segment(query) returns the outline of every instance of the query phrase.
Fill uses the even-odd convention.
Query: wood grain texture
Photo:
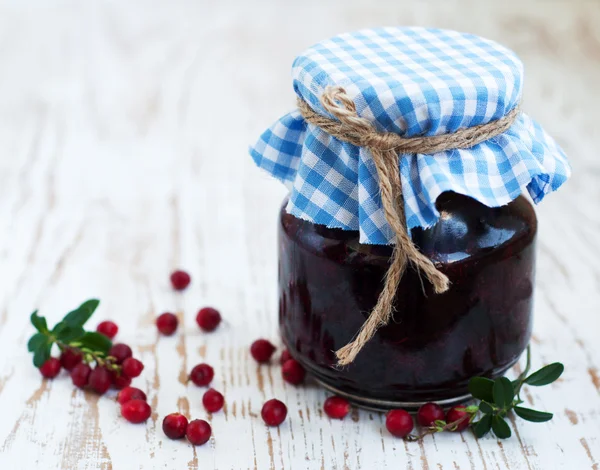
[[[600,137],[596,118],[600,103],[600,4],[595,1],[391,1],[215,2],[201,1],[91,2],[0,1],[0,397],[0,468],[5,469],[293,469],[583,469],[600,467],[600,209]],[[573,180],[539,207],[540,232],[533,364],[564,360],[565,377],[548,389],[529,388],[526,396],[530,405],[555,412],[555,419],[542,425],[512,420],[513,439],[501,442],[492,437],[476,440],[470,434],[433,436],[421,445],[405,443],[386,434],[381,414],[358,410],[342,422],[326,420],[320,408],[327,394],[311,383],[299,389],[283,384],[277,367],[258,367],[247,355],[248,344],[258,336],[277,338],[275,220],[285,190],[253,166],[246,147],[269,123],[294,106],[288,69],[295,55],[319,39],[347,30],[386,24],[422,24],[469,31],[503,41],[523,58],[526,68],[525,110],[539,119],[572,156]],[[147,425],[129,425],[121,419],[112,396],[100,398],[73,389],[67,377],[44,383],[32,366],[24,344],[32,332],[27,315],[37,307],[55,323],[67,309],[94,295],[103,300],[95,321],[110,317],[120,323],[119,339],[132,344],[147,367],[135,384],[146,390],[154,412]],[[175,410],[211,421],[215,437],[199,449],[163,438],[160,418]],[[201,405],[202,390],[186,384],[186,370],[202,360],[215,365],[215,387],[226,395],[227,409],[208,418]],[[278,396],[289,406],[289,420],[278,429],[266,429],[258,415],[263,401]],[[201,334],[193,321],[197,308],[209,304],[220,308],[227,321],[216,334]],[[183,324],[175,337],[158,339],[152,321],[164,310],[177,311]],[[191,272],[194,284],[182,295],[168,287],[168,272],[181,265]]]

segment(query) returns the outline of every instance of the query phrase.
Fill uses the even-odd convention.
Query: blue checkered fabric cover
[[[403,136],[438,135],[499,119],[519,103],[522,91],[523,65],[514,53],[494,42],[473,35],[444,30],[419,28],[380,28],[339,35],[314,45],[293,62],[293,81],[295,92],[320,114],[327,114],[320,104],[319,97],[328,85],[341,85],[354,101],[359,115],[368,119],[381,131],[395,132]],[[338,140],[304,120],[297,110],[284,116],[268,129],[249,150],[257,165],[291,187],[291,194],[287,210],[297,217],[330,227],[360,231],[360,242],[371,244],[390,244],[394,237],[381,208],[377,174],[369,151]],[[399,162],[408,228],[432,226],[440,216],[434,204],[441,192],[452,191],[467,195],[491,207],[503,205],[514,199],[526,189],[537,204],[546,194],[559,188],[571,173],[565,154],[553,139],[531,118],[523,113],[506,133],[468,149],[452,150],[433,154],[399,155]]]

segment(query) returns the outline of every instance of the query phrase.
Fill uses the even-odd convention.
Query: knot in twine
[[[369,150],[377,171],[384,215],[395,235],[395,243],[390,266],[385,276],[383,289],[375,306],[362,326],[356,338],[336,352],[339,366],[347,365],[353,362],[359,352],[381,326],[388,324],[394,309],[394,299],[401,279],[409,261],[419,274],[423,273],[432,285],[436,294],[442,293],[448,290],[450,282],[447,276],[437,269],[430,259],[421,253],[412,241],[407,231],[402,193],[398,156],[404,154],[432,154],[453,149],[469,148],[505,132],[512,126],[520,111],[519,104],[500,119],[469,128],[462,128],[453,133],[431,136],[403,137],[394,133],[377,131],[369,120],[358,116],[354,102],[350,99],[343,88],[339,86],[330,86],[325,89],[320,100],[325,110],[337,119],[332,119],[316,112],[300,97],[297,101],[298,107],[305,120],[338,139]]]

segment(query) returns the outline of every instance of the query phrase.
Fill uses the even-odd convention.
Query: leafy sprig
[[[119,371],[120,367],[111,356],[107,356],[113,344],[110,339],[99,333],[85,330],[84,327],[99,305],[99,300],[91,299],[83,303],[76,309],[66,314],[64,318],[51,329],[48,328],[46,317],[39,316],[37,310],[32,313],[30,319],[37,332],[28,340],[28,349],[33,355],[33,365],[39,367],[50,358],[52,350],[55,345],[62,351],[66,349],[71,349],[81,354],[85,362],[90,363],[94,362],[111,370]]]

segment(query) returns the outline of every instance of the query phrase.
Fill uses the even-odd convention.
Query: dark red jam
[[[501,375],[516,362],[528,343],[531,333],[535,254],[536,218],[531,205],[523,196],[500,208],[489,208],[468,197],[446,192],[436,202],[442,218],[430,229],[412,229],[413,241],[453,283],[447,293],[436,295],[426,280],[421,281],[415,271],[410,268],[404,275],[396,297],[396,312],[391,323],[380,329],[349,366],[337,368],[334,352],[349,342],[359,330],[378,298],[391,253],[390,246],[360,245],[358,232],[327,228],[297,218],[281,210],[279,230],[279,278],[280,292],[279,315],[282,337],[292,355],[323,384],[363,405],[378,408],[417,405],[428,401],[451,402],[467,395],[468,379],[480,375],[493,378]]]

